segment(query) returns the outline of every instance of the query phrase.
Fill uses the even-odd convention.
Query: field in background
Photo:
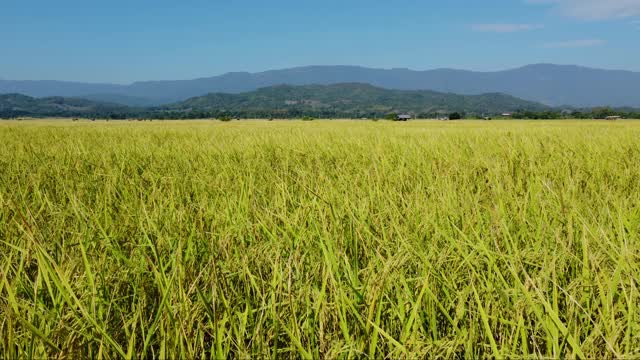
[[[339,356],[383,358],[464,357],[530,357],[625,358],[640,357],[640,141],[640,122],[551,121],[431,122],[346,121],[136,122],[0,121],[0,358],[35,357],[91,358],[146,357],[171,358],[273,357],[334,358]]]

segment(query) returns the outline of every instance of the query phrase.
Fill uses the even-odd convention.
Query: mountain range
[[[96,101],[116,103],[134,106],[148,106],[168,104],[211,93],[222,93],[237,94],[277,85],[327,85],[341,83],[364,83],[383,88],[399,90],[428,90],[465,95],[478,95],[488,93],[502,93],[530,101],[552,106],[592,107],[597,106],[640,107],[640,73],[620,70],[605,70],[569,65],[536,64],[508,70],[491,72],[478,72],[462,70],[444,69],[417,71],[406,69],[376,69],[354,66],[311,66],[268,71],[255,73],[235,72],[213,77],[190,80],[137,82],[127,85],[105,84],[94,84],[58,81],[30,81],[0,80],[0,93],[18,93],[34,97],[62,96],[67,97],[81,97]]]
[[[311,116],[328,118],[345,117],[382,117],[392,113],[409,112],[417,115],[428,116],[447,114],[453,112],[462,112],[472,115],[496,114],[508,111],[543,111],[549,109],[545,105],[520,99],[507,95],[496,93],[477,95],[460,95],[423,90],[391,90],[357,83],[345,84],[292,86],[288,85],[273,86],[239,94],[213,93],[164,106],[152,107],[135,107],[71,97],[54,97],[36,98],[18,94],[0,95],[0,116],[8,117],[25,116],[73,116],[127,118],[132,117],[180,118],[214,117],[225,115],[254,118],[280,117],[285,118]]]

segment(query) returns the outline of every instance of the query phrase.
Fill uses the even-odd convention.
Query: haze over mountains
[[[376,69],[354,66],[311,66],[261,72],[257,73],[235,72],[213,77],[190,80],[137,82],[129,85],[97,84],[57,81],[30,81],[0,80],[0,93],[18,93],[35,97],[59,96],[70,97],[81,97],[96,101],[109,102],[137,106],[161,105],[176,102],[211,93],[238,93],[252,91],[260,88],[284,84],[291,85],[326,85],[342,83],[364,83],[387,89],[408,90],[428,90],[465,95],[477,95],[489,93],[502,93],[526,100],[553,106],[591,107],[595,106],[640,107],[640,73],[620,70],[605,70],[566,65],[537,64],[509,70],[490,72],[478,72],[462,70],[443,69],[420,71],[405,69]]]

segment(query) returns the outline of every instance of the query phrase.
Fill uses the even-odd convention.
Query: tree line
[[[636,109],[615,109],[608,107],[598,107],[593,109],[581,110],[552,110],[535,112],[537,111],[518,111],[512,114],[512,118],[517,119],[587,119],[604,119],[611,116],[619,116],[628,119],[640,119],[640,110]]]
[[[26,117],[77,117],[118,120],[133,119],[183,120],[190,119],[219,119],[223,118],[236,119],[249,119],[253,118],[268,119],[298,119],[306,117],[321,119],[334,119],[338,118],[357,119],[395,119],[398,114],[379,111],[344,111],[328,109],[311,110],[307,109],[298,109],[266,110],[256,109],[252,110],[232,111],[217,110],[213,111],[193,110],[159,110],[137,109],[132,108],[124,111],[95,111],[91,112],[65,111],[40,113],[20,110],[0,110],[0,118],[11,119]],[[584,110],[517,111],[511,114],[511,118],[516,119],[604,119],[610,116],[618,116],[629,119],[640,119],[640,110],[628,109],[615,109],[607,107],[601,107]],[[467,119],[489,117],[496,116],[482,114],[458,112],[449,113],[437,112],[410,113],[413,118],[422,118],[427,119],[432,118]]]

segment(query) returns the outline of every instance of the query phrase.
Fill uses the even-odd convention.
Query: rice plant
[[[640,122],[411,122],[329,121],[147,122],[25,121],[0,123],[0,358],[438,358],[640,358],[640,142]]]

